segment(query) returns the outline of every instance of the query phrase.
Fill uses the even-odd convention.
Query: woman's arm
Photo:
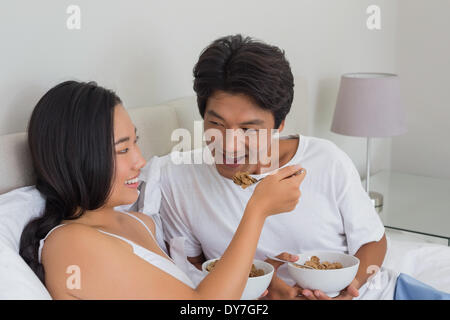
[[[289,177],[298,171],[302,168],[298,166],[290,166],[279,170],[276,174],[267,177],[259,183],[248,203],[242,219],[227,249],[220,260],[216,265],[213,271],[209,273],[199,285],[196,291],[202,299],[239,299],[245,287],[252,264],[257,245],[264,222],[266,217],[274,214],[292,211],[295,207],[301,194],[299,189],[306,173],[305,169],[300,175]],[[221,288],[221,292],[217,292],[217,288]]]
[[[211,297],[215,299],[239,299],[245,287],[250,271],[260,234],[264,224],[265,218],[262,218],[260,213],[261,209],[255,204],[249,204],[238,228],[229,246],[213,270],[199,285],[196,290],[200,298]],[[216,289],[221,288],[221,290]]]
[[[46,249],[43,253],[44,269],[49,276],[46,284],[53,297],[63,296],[62,292],[81,299],[239,299],[245,287],[262,228],[267,217],[274,214],[292,211],[300,196],[299,187],[306,173],[285,179],[297,171],[299,167],[285,167],[272,176],[266,177],[255,189],[254,193],[247,206],[240,224],[227,249],[213,271],[209,273],[196,289],[191,288],[172,276],[135,255],[130,249],[128,244],[118,239],[107,237],[90,227],[74,224],[60,228],[54,231],[47,240]],[[67,274],[66,270],[71,265],[76,265],[79,271],[80,289],[68,284],[70,280],[74,280],[76,275]],[[59,237],[53,241],[50,237]]]

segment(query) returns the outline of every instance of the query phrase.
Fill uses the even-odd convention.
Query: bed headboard
[[[197,108],[196,97],[190,96],[172,100],[155,106],[148,106],[128,109],[129,114],[137,128],[140,138],[140,146],[144,157],[148,159],[155,155],[161,156],[169,153],[179,141],[171,141],[171,133],[178,128],[188,129],[193,136],[194,120],[202,121]],[[22,132],[0,136],[0,195],[17,188],[34,184],[34,177],[26,137],[26,132]],[[283,134],[300,133],[307,134],[308,130],[307,94],[306,81],[299,77],[295,83],[295,92],[293,104],[286,120],[286,125]]]

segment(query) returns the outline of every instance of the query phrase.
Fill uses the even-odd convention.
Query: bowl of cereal
[[[294,263],[288,263],[288,271],[291,276],[302,289],[320,290],[330,297],[335,297],[339,295],[340,291],[346,288],[354,279],[358,270],[360,261],[355,257],[344,253],[324,251],[311,251],[296,255],[300,258]],[[303,264],[314,269],[305,268],[298,265]]]
[[[266,262],[259,260],[254,260],[251,271],[250,271],[246,286],[241,297],[241,300],[251,300],[258,299],[264,292],[268,287],[271,281],[273,275],[274,269],[272,265]],[[208,273],[213,270],[216,264],[220,260],[218,258],[205,261],[202,265],[202,269],[204,273]]]

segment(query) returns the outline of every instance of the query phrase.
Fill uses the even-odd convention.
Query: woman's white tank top
[[[192,281],[175,263],[166,253],[167,258],[162,257],[162,256],[151,251],[121,236],[98,229],[97,230],[103,233],[120,239],[130,244],[133,249],[133,253],[149,263],[181,281],[192,288],[196,288],[195,287]],[[161,248],[152,232],[142,220],[135,216],[127,212],[123,211],[118,211],[130,216],[140,222],[144,226],[164,254],[166,252]],[[57,226],[50,230],[44,238],[40,240],[40,244],[38,253],[39,261],[41,263],[41,254],[44,243],[46,239],[51,233],[51,232],[57,228],[66,225],[62,224]],[[159,225],[155,223],[155,229]],[[156,232],[162,232],[162,230],[156,230]]]

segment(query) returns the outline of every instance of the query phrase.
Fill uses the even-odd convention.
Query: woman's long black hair
[[[66,81],[49,90],[39,101],[33,111],[28,126],[28,142],[36,177],[36,187],[46,200],[44,212],[41,216],[29,222],[24,229],[20,241],[20,255],[44,284],[44,269],[38,258],[39,241],[53,228],[65,220],[78,218],[87,210],[94,210],[103,206],[108,198],[114,176],[114,159],[113,155],[114,131],[114,107],[122,101],[114,92],[98,86],[95,82],[84,83],[75,81]]]

